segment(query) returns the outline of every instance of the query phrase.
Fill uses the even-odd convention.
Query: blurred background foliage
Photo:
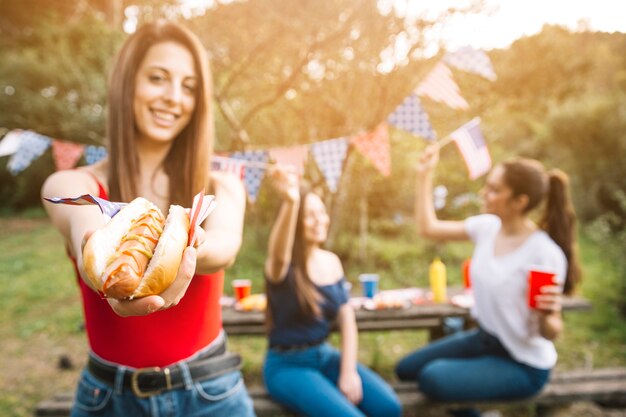
[[[210,54],[214,75],[218,152],[310,143],[354,134],[376,127],[413,90],[446,51],[427,32],[456,14],[481,12],[483,5],[477,0],[464,9],[450,9],[435,17],[407,19],[381,7],[382,2],[359,0],[287,0],[215,1],[206,9],[183,8],[178,0],[67,0],[59,3],[45,0],[0,0],[0,129],[3,133],[15,128],[30,129],[50,137],[86,144],[104,144],[105,92],[109,64],[130,26],[159,18],[182,20],[200,36]],[[472,74],[453,70],[454,76],[471,109],[458,112],[426,98],[422,102],[440,138],[475,116],[482,117],[482,128],[494,161],[518,155],[540,159],[549,167],[558,167],[570,173],[576,209],[583,224],[600,243],[609,240],[618,260],[626,250],[626,163],[626,35],[584,31],[572,32],[559,26],[545,26],[539,34],[517,40],[507,48],[488,51],[498,78],[494,83]],[[412,163],[427,141],[395,129],[391,130],[392,176],[384,178],[356,152],[348,154],[339,193],[327,196],[334,216],[330,243],[345,261],[364,262],[379,238],[411,237],[411,219],[414,197]],[[0,158],[0,211],[10,213],[40,205],[39,190],[44,178],[55,169],[49,153],[14,178],[4,168],[8,158]],[[444,147],[436,181],[448,188],[448,202],[438,213],[442,218],[457,218],[477,211],[476,194],[482,181],[470,182],[457,149]],[[263,244],[267,232],[263,228],[276,214],[276,201],[265,187],[255,205],[248,208],[247,223],[259,231],[258,242]],[[397,247],[387,256],[413,258],[416,253]],[[309,176],[314,183],[321,178],[315,166],[308,166]],[[376,263],[385,266],[385,256],[378,250]],[[444,250],[434,245],[426,246],[427,253]],[[624,260],[620,267],[626,281]]]

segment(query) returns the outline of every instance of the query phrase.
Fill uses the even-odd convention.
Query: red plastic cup
[[[530,308],[536,309],[537,305],[536,296],[541,294],[541,288],[545,286],[553,285],[555,284],[554,279],[556,273],[552,271],[547,270],[534,267],[529,270],[528,279],[528,304]]]
[[[239,301],[251,294],[251,290],[252,284],[251,280],[247,279],[237,279],[232,281],[232,285],[233,287],[236,300]]]
[[[463,285],[465,290],[467,290],[471,289],[470,267],[471,262],[471,258],[469,258],[464,261],[462,265]]]

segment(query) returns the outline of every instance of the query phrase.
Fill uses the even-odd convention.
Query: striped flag
[[[443,57],[444,62],[461,70],[477,74],[491,81],[495,81],[497,77],[492,66],[490,58],[484,51],[475,49],[469,46],[465,46],[453,52],[449,52]]]
[[[90,194],[86,194],[78,197],[70,198],[55,197],[51,198],[43,198],[46,200],[55,204],[78,205],[98,205],[104,215],[111,218],[117,214],[127,203],[112,202],[94,196]]]
[[[451,71],[444,63],[439,62],[435,67],[420,84],[415,92],[421,96],[426,96],[438,102],[442,102],[455,109],[467,109],[469,106],[466,100],[460,95],[459,88],[455,81],[453,80]]]
[[[450,134],[450,136],[455,142],[468,168],[470,179],[475,179],[488,172],[491,167],[491,158],[480,128],[480,118],[475,118],[470,121]]]
[[[213,195],[205,195],[202,189],[198,194],[194,196],[192,206],[189,213],[190,221],[188,239],[188,246],[193,246],[197,237],[195,233],[197,227],[199,227],[202,223],[215,208],[217,204]]]
[[[236,175],[239,179],[243,179],[245,175],[245,161],[238,159],[226,157],[225,156],[213,155],[212,160],[212,169],[216,171],[232,173],[232,174]]]

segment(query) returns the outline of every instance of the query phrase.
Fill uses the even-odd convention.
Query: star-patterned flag
[[[363,133],[352,137],[351,141],[355,148],[361,152],[366,158],[370,160],[383,176],[389,176],[391,171],[390,162],[390,148],[388,130],[388,126],[384,121],[372,131]]]
[[[52,151],[53,157],[57,170],[64,170],[73,168],[81,157],[84,149],[84,145],[75,143],[57,140],[52,140]]]
[[[10,132],[5,135],[0,143],[0,157],[5,156],[12,155],[16,153],[19,148],[20,143],[22,139],[23,130],[17,129]]]
[[[337,191],[340,178],[342,173],[343,163],[346,157],[349,142],[346,138],[338,138],[315,143],[311,145],[311,152],[327,183],[329,190],[333,193]]]
[[[245,171],[245,161],[239,159],[231,158],[219,155],[213,155],[212,160],[212,169],[216,171],[233,173],[235,175],[240,179],[244,179]]]
[[[86,146],[84,151],[85,159],[87,165],[91,165],[99,161],[107,156],[107,151],[105,147],[99,146],[90,145]]]
[[[456,143],[468,168],[470,179],[475,179],[488,172],[491,167],[491,158],[480,128],[480,118],[476,117],[450,134],[450,136]]]
[[[253,203],[256,201],[261,182],[265,173],[265,169],[257,166],[250,165],[245,167],[244,184],[247,191],[249,200]],[[232,158],[240,159],[245,161],[266,163],[268,159],[268,155],[267,151],[259,150],[254,151],[235,152],[231,154]]]
[[[26,169],[33,161],[41,156],[51,145],[51,139],[47,137],[31,131],[24,131],[21,135],[21,139],[17,150],[11,157],[8,163],[7,167],[12,175],[16,175]]]
[[[484,51],[475,49],[470,46],[465,46],[453,52],[449,52],[443,57],[444,62],[461,70],[478,74],[489,80],[494,81],[497,77],[494,71],[490,58]]]
[[[419,98],[414,94],[410,94],[388,117],[388,122],[398,128],[412,133],[418,136],[431,140],[436,139],[436,135],[431,125],[427,114],[422,107]]]
[[[421,96],[426,96],[438,102],[442,102],[455,109],[466,109],[470,106],[460,94],[459,87],[453,79],[451,71],[444,63],[439,62],[435,67],[421,83],[418,87],[416,93]]]
[[[275,148],[269,150],[269,155],[272,160],[279,164],[293,166],[300,175],[304,174],[304,169],[308,156],[308,146],[304,145]]]

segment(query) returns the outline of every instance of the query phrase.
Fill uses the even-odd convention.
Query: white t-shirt
[[[550,369],[555,365],[557,358],[556,350],[552,342],[541,336],[539,332],[539,312],[528,308],[528,272],[531,266],[541,266],[557,272],[556,280],[562,288],[565,279],[567,267],[566,257],[558,245],[543,231],[539,230],[530,235],[518,249],[501,256],[494,256],[494,243],[501,226],[500,218],[490,214],[484,214],[465,219],[465,230],[476,245],[471,262],[470,273],[475,302],[472,314],[484,330],[498,338],[513,358],[519,362],[541,369]]]

